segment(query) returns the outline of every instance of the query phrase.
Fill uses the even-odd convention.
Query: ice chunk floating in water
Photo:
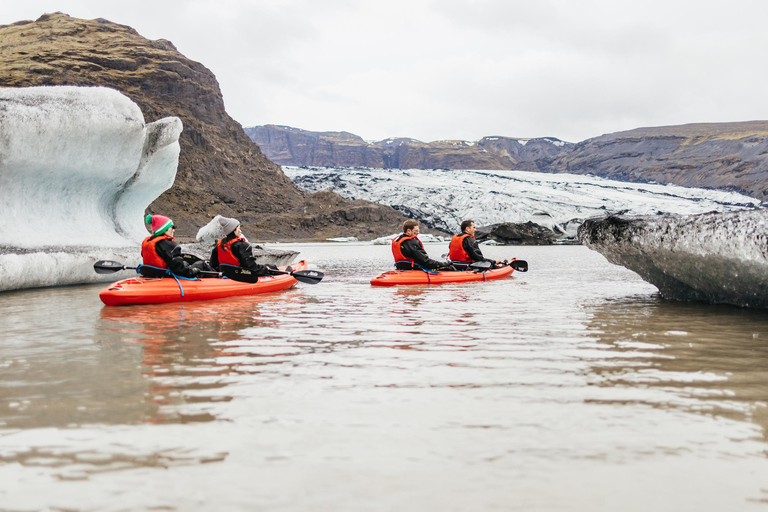
[[[657,217],[611,217],[586,220],[578,230],[579,239],[590,248],[604,255],[610,262],[627,267],[658,288],[663,297],[678,300],[694,300],[730,304],[746,307],[768,307],[768,209],[724,213],[710,213],[698,215],[673,215]]]
[[[112,280],[120,275],[96,275],[91,266],[97,259],[116,259],[132,265],[138,263],[140,242],[147,233],[143,225],[143,214],[147,206],[174,183],[180,148],[178,139],[183,127],[179,118],[170,117],[146,125],[140,109],[133,101],[115,90],[99,87],[36,87],[32,88],[0,88],[0,271],[0,290]]]

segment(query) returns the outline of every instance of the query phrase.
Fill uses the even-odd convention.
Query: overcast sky
[[[196,0],[182,1],[26,0],[2,3],[0,25],[38,17],[44,13],[61,11],[78,18],[103,18],[135,28],[145,38],[171,40],[182,54],[211,68],[220,83],[228,113],[244,126],[280,124],[316,131],[348,131],[374,141],[397,135],[426,141],[449,139],[475,140],[485,136],[537,137],[550,136],[574,142],[603,134],[640,127],[705,122],[768,120],[768,2],[761,0],[712,1],[708,0],[471,0]]]

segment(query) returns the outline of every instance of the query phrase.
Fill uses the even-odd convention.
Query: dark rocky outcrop
[[[475,236],[478,241],[492,240],[500,244],[507,245],[554,245],[564,233],[557,233],[548,228],[529,221],[525,223],[502,223],[478,227]]]
[[[506,137],[486,137],[474,143],[453,140],[424,142],[408,138],[389,139],[376,142],[366,142],[359,136],[346,132],[314,132],[283,126],[267,125],[245,128],[246,132],[262,149],[270,159],[282,165],[333,167],[359,167],[417,169],[515,169],[537,171],[548,171],[553,161],[567,153],[571,144],[553,138],[521,139]]]
[[[149,211],[170,215],[178,225],[180,238],[191,237],[216,214],[240,218],[247,234],[254,239],[316,238],[327,234],[365,237],[372,230],[376,236],[388,233],[403,220],[403,216],[386,206],[364,203],[370,214],[368,225],[360,220],[361,203],[326,196],[312,196],[294,186],[277,165],[268,159],[243,131],[242,127],[227,114],[216,77],[204,65],[186,58],[167,40],[147,40],[131,28],[102,19],[83,20],[57,13],[44,15],[35,21],[23,21],[0,27],[0,87],[21,87],[48,85],[105,86],[119,90],[139,105],[147,123],[169,116],[179,117],[185,126],[180,139],[181,150],[176,180],[173,187],[151,204]],[[323,212],[317,219],[313,212]]]

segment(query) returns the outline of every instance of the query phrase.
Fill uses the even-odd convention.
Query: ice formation
[[[644,216],[636,217],[612,216],[587,220],[578,230],[579,239],[590,248],[604,255],[610,262],[627,267],[658,288],[663,297],[676,300],[700,301],[729,304],[746,307],[768,307],[768,209],[694,215]]]
[[[58,87],[0,88],[0,237],[0,291],[23,288],[113,280],[129,274],[98,275],[91,266],[97,259],[114,259],[133,266],[139,262],[139,243],[148,234],[142,221],[146,207],[174,183],[180,148],[178,140],[182,130],[182,122],[173,116],[146,125],[139,106],[125,96],[109,87]]]
[[[284,167],[284,171],[296,185],[311,191],[329,189],[349,199],[362,199],[390,205],[409,217],[449,232],[456,232],[462,220],[473,219],[478,226],[507,222],[533,222],[561,232],[566,236],[575,237],[578,227],[586,218],[613,213],[640,215],[653,215],[669,213],[692,214],[713,211],[729,211],[759,206],[760,200],[735,193],[664,185],[621,182],[588,176],[517,171],[433,170],[414,170],[358,168],[349,169]]]

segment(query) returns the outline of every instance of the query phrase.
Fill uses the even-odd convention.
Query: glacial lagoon
[[[392,266],[389,248],[360,243],[274,245],[294,250],[327,275],[322,283],[270,295],[195,303],[106,308],[98,300],[99,284],[0,293],[0,510],[270,510],[293,511],[427,510],[678,511],[765,510],[768,500],[768,310],[667,301],[636,275],[582,246],[542,247],[483,247],[487,256],[527,259],[531,271],[500,281],[459,285],[371,288],[369,279]],[[426,244],[431,256],[440,256],[446,244]]]

